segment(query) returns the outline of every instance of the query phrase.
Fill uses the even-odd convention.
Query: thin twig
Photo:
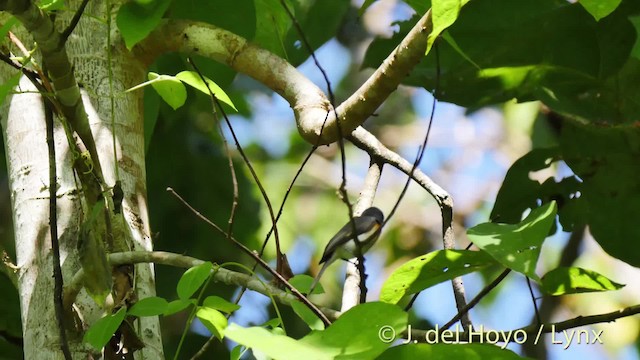
[[[54,137],[53,111],[47,100],[43,99],[44,105],[46,128],[46,139],[49,155],[49,222],[51,242],[54,285],[54,306],[60,339],[60,348],[66,360],[71,360],[72,358],[67,339],[64,322],[63,291],[63,276],[62,276],[59,240],[57,230],[57,199],[56,195],[57,189],[56,158],[55,152]]]
[[[261,266],[288,288],[293,294],[316,314],[323,322],[328,327],[331,323],[323,313],[312,303],[276,271],[271,268],[268,264],[252,251],[241,243],[236,240],[233,236],[228,236],[229,240],[248,255],[258,262]],[[207,218],[194,208],[185,200],[171,188],[166,189],[173,195],[195,215],[200,219],[212,227],[217,231],[226,236],[226,233],[217,225]]]
[[[533,335],[537,336],[553,332],[558,333],[569,329],[607,322],[612,322],[618,319],[638,314],[640,314],[640,303],[632,306],[611,312],[607,313],[587,316],[578,316],[574,318],[558,322],[539,325],[534,324],[518,329],[496,331],[494,330],[482,332],[459,332],[453,331],[448,339],[455,339],[456,342],[469,341],[478,343],[513,342],[519,339],[522,339],[522,335],[518,336],[512,336],[521,332],[526,333],[528,341],[535,341]],[[424,342],[432,337],[427,336],[427,330],[411,329],[411,338],[416,339],[417,342]],[[496,340],[496,333],[498,337]]]
[[[480,300],[490,293],[495,287],[502,282],[511,271],[511,269],[505,269],[501,274],[483,289],[464,307],[454,316],[451,320],[441,327],[443,330],[449,328],[459,320],[466,314],[476,305],[480,302]]]
[[[194,68],[199,75],[206,86],[215,103],[223,116],[234,140],[237,149],[240,155],[247,166],[255,182],[259,189],[267,207],[274,230],[274,234],[276,245],[277,264],[277,269],[281,270],[282,255],[279,236],[273,208],[265,189],[258,176],[251,162],[245,153],[237,137],[234,129],[230,122],[226,113],[218,100],[213,93],[204,77],[197,67],[194,61],[189,56],[188,61]]]
[[[62,42],[66,42],[68,38],[76,27],[89,1],[90,0],[83,0],[79,7],[75,13],[67,28],[61,33],[60,37]]]
[[[316,67],[320,70],[327,87],[327,91],[331,108],[326,114],[324,122],[326,123],[332,108],[336,118],[336,125],[338,136],[337,141],[340,149],[341,169],[341,174],[342,178],[339,190],[340,197],[347,207],[349,220],[352,227],[352,233],[356,235],[353,240],[358,248],[358,269],[364,269],[364,259],[360,250],[361,244],[357,234],[354,216],[353,208],[348,196],[346,188],[347,184],[346,173],[346,157],[344,144],[344,140],[340,117],[336,109],[335,102],[335,97],[331,87],[331,83],[326,72],[317,58],[313,49],[307,39],[302,28],[292,12],[286,4],[284,0],[281,0],[280,3],[287,13],[297,31],[304,46],[312,58]],[[360,278],[364,278],[364,273],[362,273]],[[358,281],[359,285],[362,282]],[[320,133],[319,139],[322,134]],[[345,290],[344,292],[349,292]]]
[[[542,322],[540,314],[536,300],[536,297],[533,291],[530,278],[526,276],[526,280],[529,291],[534,309],[535,316],[537,321],[537,324],[542,324]]]

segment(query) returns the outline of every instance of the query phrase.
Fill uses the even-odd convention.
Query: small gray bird
[[[319,263],[323,265],[313,282],[308,294],[311,294],[325,270],[331,264],[338,259],[348,260],[358,255],[358,249],[355,238],[360,244],[360,251],[362,255],[375,243],[379,236],[384,218],[382,211],[375,207],[370,207],[363,212],[362,215],[353,218],[353,225],[350,220],[334,235],[325,248],[323,255]],[[355,224],[355,235],[353,233]]]

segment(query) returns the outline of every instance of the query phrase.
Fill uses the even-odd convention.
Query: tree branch
[[[607,313],[588,316],[581,316],[563,321],[539,325],[535,324],[526,327],[510,330],[486,331],[482,332],[478,331],[471,334],[469,331],[464,332],[452,331],[451,336],[447,339],[463,342],[469,341],[474,342],[491,342],[489,343],[498,342],[514,342],[514,334],[519,333],[527,333],[527,341],[533,341],[532,335],[536,337],[540,334],[557,333],[570,329],[599,323],[612,322],[618,319],[638,314],[640,313],[640,303],[620,310]],[[426,332],[431,330],[411,329],[411,338],[420,342],[425,342],[427,336],[433,337]],[[439,336],[443,334],[444,329],[440,328]],[[511,335],[509,339],[505,337]]]
[[[405,38],[361,88],[334,110],[323,91],[282,58],[249,42],[245,39],[233,33],[208,24],[182,20],[164,20],[148,37],[133,48],[135,56],[148,65],[152,63],[160,54],[177,51],[187,54],[196,54],[211,58],[255,79],[276,92],[289,102],[294,112],[299,132],[304,139],[313,145],[325,145],[339,140],[341,134],[349,134],[366,120],[398,86],[402,80],[425,55],[427,38],[431,30],[431,15],[428,11],[418,22]],[[340,116],[340,129],[336,121],[336,111]],[[328,112],[329,116],[324,124]]]
[[[345,281],[343,287],[342,304],[341,311],[344,312],[360,303],[365,302],[366,294],[366,278],[364,262],[364,257],[360,256],[357,265],[350,261],[347,262]],[[353,213],[360,215],[366,209],[372,206],[382,172],[383,164],[372,157],[370,165],[361,192]]]
[[[156,251],[152,252],[140,251],[134,251],[130,252],[121,252],[108,254],[108,259],[111,266],[116,266],[128,264],[147,263],[152,263],[182,268],[190,268],[201,264],[205,261],[191,257],[168,252]],[[265,295],[271,295],[283,304],[288,305],[295,301],[299,301],[297,297],[290,293],[285,292],[254,277],[244,274],[228,270],[221,267],[214,272],[213,281],[224,283],[229,285],[242,286]],[[83,286],[84,272],[82,269],[75,274],[73,278],[65,288],[64,295],[65,305],[70,306]],[[341,313],[329,308],[318,307],[327,318],[334,320],[338,318]]]
[[[362,127],[358,127],[348,138],[358,147],[365,151],[371,156],[375,156],[385,163],[387,163],[395,167],[411,177],[433,197],[438,204],[441,210],[443,233],[443,245],[444,249],[455,249],[455,241],[453,229],[453,200],[449,194],[419,169],[414,167],[414,165],[382,144],[377,138]],[[458,312],[462,313],[466,305],[464,286],[460,277],[452,280],[454,296]],[[463,327],[468,328],[471,323],[467,313],[462,316]]]

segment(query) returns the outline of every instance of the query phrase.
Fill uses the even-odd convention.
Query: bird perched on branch
[[[375,243],[379,236],[384,218],[382,211],[375,207],[370,207],[364,211],[361,215],[353,218],[353,223],[349,221],[334,235],[325,248],[321,259],[319,263],[323,265],[313,282],[308,294],[311,294],[325,270],[331,264],[338,259],[342,259],[347,260],[363,254]]]

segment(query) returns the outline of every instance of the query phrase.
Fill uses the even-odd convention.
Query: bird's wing
[[[343,245],[354,238],[353,231],[354,225],[350,221],[342,227],[332,238],[328,243],[323,253],[320,263],[326,262],[330,258],[337,248]],[[375,217],[365,216],[355,217],[354,220],[356,232],[358,234],[362,234],[367,232],[373,228],[378,222]],[[366,239],[358,239],[362,241]]]

